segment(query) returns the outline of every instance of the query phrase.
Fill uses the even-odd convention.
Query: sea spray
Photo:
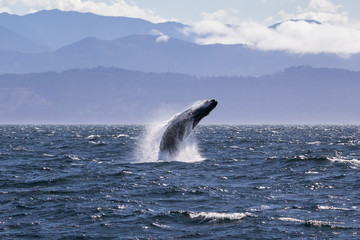
[[[136,158],[137,162],[145,162],[168,161],[193,162],[199,162],[205,159],[200,155],[195,137],[192,132],[180,145],[179,153],[174,156],[159,156],[161,138],[169,122],[162,122],[160,123],[154,123],[145,127],[145,131],[140,140],[136,152]]]
[[[144,132],[140,138],[138,146],[135,153],[137,162],[154,162],[158,161],[159,146],[163,132],[165,131],[166,123],[167,122],[164,122],[160,123],[148,125],[146,126]]]
[[[216,100],[208,100],[206,101],[198,101],[191,105],[185,112],[181,112],[173,115],[169,121],[162,121],[148,125],[145,129],[144,133],[139,142],[138,147],[136,151],[136,156],[137,162],[171,161],[192,162],[198,162],[205,159],[200,155],[197,144],[196,139],[192,131],[194,124],[196,125],[200,120],[194,123],[194,119],[189,119],[189,121],[181,121],[182,126],[184,130],[184,139],[180,140],[176,148],[176,152],[175,154],[164,151],[160,151],[160,146],[162,142],[162,137],[167,128],[172,121],[176,120],[180,117],[185,117],[184,120],[189,116],[183,114],[191,114],[190,116],[193,117],[192,112],[200,108],[204,108],[205,103],[207,107],[210,102]],[[208,112],[200,116],[199,120],[208,114]]]

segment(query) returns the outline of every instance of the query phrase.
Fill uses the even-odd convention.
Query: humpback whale
[[[176,156],[179,151],[180,144],[189,136],[191,132],[205,116],[207,116],[216,106],[218,102],[214,99],[210,100],[206,100],[194,105],[188,109],[183,112],[176,115],[169,121],[163,134],[161,140],[160,144],[159,159],[162,159]]]

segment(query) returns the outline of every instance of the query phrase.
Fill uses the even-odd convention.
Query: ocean
[[[1,125],[0,133],[0,239],[360,239],[360,126],[339,126],[281,125],[277,126],[247,125],[201,125],[195,128],[189,139],[189,144],[183,148],[178,158],[168,161],[157,161],[158,131],[154,126],[119,125]]]

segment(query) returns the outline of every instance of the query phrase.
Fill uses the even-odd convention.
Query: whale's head
[[[217,105],[219,103],[214,99],[210,100],[205,100],[193,107],[192,115],[193,119],[193,128],[195,128],[197,124],[201,121],[201,119],[208,115]]]

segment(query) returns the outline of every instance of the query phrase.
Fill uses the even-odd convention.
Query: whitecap
[[[339,226],[344,223],[326,221],[316,220],[306,220],[298,219],[290,217],[280,217],[279,220],[289,222],[294,222],[303,224],[308,225],[319,227],[328,226],[326,227],[336,228],[340,228],[343,226]]]
[[[160,228],[170,228],[170,226],[164,224],[160,224],[155,222],[151,224],[154,226]]]
[[[81,160],[81,158],[74,155],[68,154],[70,155],[66,155],[66,157],[70,158],[72,160]]]
[[[238,149],[240,149],[240,147],[235,145],[231,145],[233,146],[229,146],[229,148]]]
[[[355,209],[353,208],[342,208],[330,206],[324,205],[325,206],[319,205],[317,207],[318,210],[334,210],[347,211],[351,211]]]
[[[236,213],[238,212],[233,213],[229,213],[213,212],[190,212],[189,214],[190,218],[194,219],[195,218],[200,218],[205,220],[209,220],[212,222],[232,221],[240,220],[246,217],[255,217],[257,216],[253,214],[248,212],[242,213]]]
[[[89,141],[89,143],[90,143],[97,146],[104,146],[107,144],[103,141]]]
[[[360,166],[360,160],[356,159],[347,159],[341,156],[337,155],[334,157],[326,157],[326,159],[332,162],[339,163],[350,164],[358,166]]]
[[[127,134],[117,134],[119,135],[114,135],[115,140],[117,138],[127,138],[131,137]]]
[[[88,135],[90,136],[86,137],[86,139],[93,140],[97,138],[100,138],[102,136],[98,135]]]
[[[54,157],[56,155],[44,153],[43,156],[48,157]]]
[[[298,219],[289,217],[280,217],[279,220],[283,221],[292,222],[296,222],[303,223],[306,221]]]
[[[100,219],[104,216],[101,214],[97,214],[99,215],[94,215],[90,216],[90,218],[96,220],[96,219]]]
[[[319,141],[315,141],[313,142],[306,142],[306,144],[311,145],[319,145],[322,143]]]

